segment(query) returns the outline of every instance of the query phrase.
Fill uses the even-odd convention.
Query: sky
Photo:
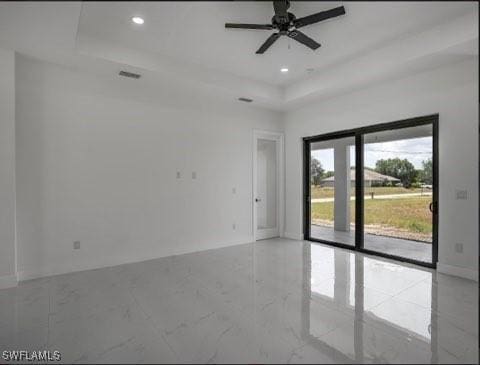
[[[395,158],[406,159],[412,163],[416,169],[422,169],[422,161],[432,157],[432,137],[421,137],[423,138],[408,139],[388,142],[376,143],[371,143],[365,144],[364,156],[365,160],[365,166],[374,168],[377,160],[382,159]],[[312,151],[312,156],[321,162],[323,168],[327,171],[334,171],[333,148],[328,149]],[[351,166],[355,166],[355,150],[353,145],[350,150],[350,162]]]

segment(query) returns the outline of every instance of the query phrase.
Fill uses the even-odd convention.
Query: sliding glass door
[[[437,258],[437,182],[438,178],[437,143],[438,116],[435,115],[334,133],[304,139],[304,235],[306,239],[327,243],[433,267]]]

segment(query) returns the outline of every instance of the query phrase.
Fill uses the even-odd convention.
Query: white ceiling
[[[79,28],[79,35],[119,44],[125,47],[169,57],[176,60],[187,61],[207,67],[275,85],[287,85],[305,76],[307,68],[321,69],[346,60],[359,54],[385,44],[403,35],[427,28],[471,11],[472,3],[450,2],[430,3],[426,2],[352,3],[328,2],[293,2],[289,10],[299,17],[332,8],[344,4],[347,15],[306,27],[302,30],[323,45],[315,52],[287,37],[280,38],[263,56],[254,53],[273,31],[225,29],[224,22],[270,23],[273,12],[272,2],[120,2],[114,4],[107,2],[87,2],[83,4]],[[129,20],[134,13],[145,18],[145,25],[139,26]],[[279,72],[282,66],[287,66],[291,71],[286,75]]]
[[[272,2],[233,2],[8,2],[0,3],[0,46],[58,63],[95,68],[96,60],[103,73],[108,71],[108,65],[119,65],[110,71],[115,75],[120,67],[171,78],[172,74],[191,83],[208,86],[211,92],[228,93],[233,98],[244,96],[253,98],[258,105],[284,110],[301,102],[330,95],[387,78],[470,57],[478,57],[478,7],[476,2],[292,2],[289,11],[300,17],[341,5],[345,5],[346,15],[303,28],[304,32],[323,45],[315,52],[285,37],[280,38],[263,56],[255,54],[256,50],[273,31],[224,29],[224,22],[269,23],[273,13]],[[130,20],[136,14],[146,19],[143,26],[133,24]],[[286,66],[290,71],[283,75],[279,69]]]

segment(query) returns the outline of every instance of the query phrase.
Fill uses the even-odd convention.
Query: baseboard
[[[295,240],[303,240],[303,234],[294,233],[288,232],[284,232],[284,237],[287,238]]]
[[[163,254],[143,255],[139,255],[135,257],[130,256],[128,257],[118,258],[108,261],[104,261],[90,264],[81,263],[77,265],[58,265],[47,269],[42,268],[27,270],[21,270],[17,273],[18,281],[23,281],[70,273],[104,268],[133,263],[153,260],[165,257],[187,254],[201,251],[205,251],[253,242],[253,236],[246,236],[246,237],[235,239],[230,241],[220,242],[210,245],[199,250],[186,250],[184,249],[167,251]]]
[[[437,272],[450,275],[464,278],[476,281],[478,282],[479,278],[478,277],[478,271],[473,269],[465,268],[447,264],[437,263]]]
[[[17,286],[18,282],[17,277],[16,275],[7,275],[5,276],[0,276],[0,289],[4,289],[13,287]]]

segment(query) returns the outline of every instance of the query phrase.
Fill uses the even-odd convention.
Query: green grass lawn
[[[392,227],[420,233],[430,233],[432,230],[432,217],[429,210],[430,196],[420,196],[411,198],[367,200],[364,201],[365,207],[364,221],[366,225],[379,225]],[[322,203],[312,203],[311,218],[325,220],[333,221],[333,213],[334,207],[333,202],[326,202]],[[351,222],[355,222],[355,204],[351,204]]]
[[[423,190],[419,188],[415,189],[407,189],[403,187],[365,187],[365,194],[367,195],[373,192],[377,195],[401,194],[406,193],[418,193]],[[329,187],[311,186],[311,195],[313,199],[320,198],[330,198],[334,196],[334,191],[333,187]],[[350,191],[351,191],[351,196],[355,196],[355,189],[353,186]],[[431,192],[431,190],[424,190],[424,192]]]

